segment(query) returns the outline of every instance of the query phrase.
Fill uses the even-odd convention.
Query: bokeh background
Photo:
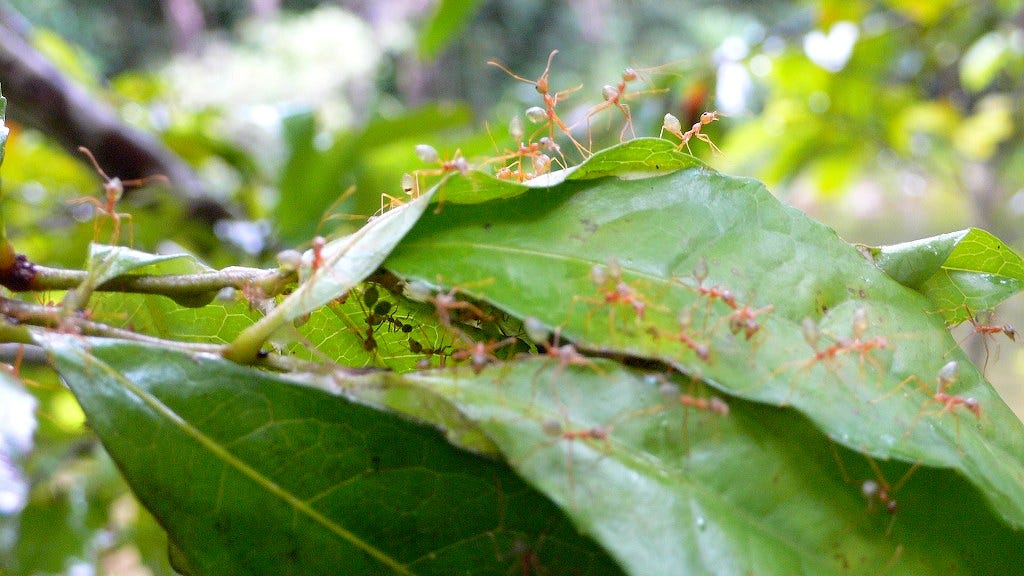
[[[202,207],[161,188],[132,192],[120,207],[134,215],[135,246],[147,250],[188,250],[214,265],[268,265],[283,247],[307,247],[313,235],[336,233],[359,220],[324,215],[370,215],[379,209],[381,193],[401,195],[401,174],[425,166],[413,151],[416,144],[430,143],[446,158],[459,151],[474,163],[514,146],[507,127],[511,117],[540,102],[535,90],[485,63],[493,57],[529,79],[537,77],[553,49],[552,90],[584,86],[559,103],[558,113],[580,127],[589,108],[601,102],[601,86],[617,83],[625,66],[645,70],[629,103],[638,135],[657,135],[665,112],[672,112],[687,128],[704,110],[718,110],[727,117],[705,129],[722,153],[696,142],[693,151],[722,172],[759,178],[780,198],[835,228],[847,241],[874,245],[897,243],[978,225],[1024,253],[1024,146],[1019,129],[1024,111],[1024,2],[931,0],[789,2],[519,1],[356,0],[337,2],[262,0],[121,0],[109,4],[80,0],[0,0],[0,35],[23,40],[90,96],[89,106],[112,108],[119,122],[154,136],[193,170]],[[22,373],[33,382],[30,391],[0,389],[0,574],[170,575],[164,535],[126,490],[113,465],[88,431],[74,400],[46,370],[28,362]],[[10,100],[8,114],[12,132],[3,169],[4,211],[8,231],[19,250],[48,265],[81,267],[93,230],[88,206],[71,206],[68,199],[100,193],[98,177],[79,155],[59,144],[60,121],[42,127],[38,102]],[[1006,339],[985,341],[963,326],[956,332],[1016,413],[1024,416],[1024,346]],[[597,147],[618,141],[623,118],[612,108],[594,119],[589,136]],[[1024,306],[1019,295],[995,311],[999,322],[1024,327]],[[353,184],[358,191],[336,206],[335,199]],[[0,67],[0,84],[5,87],[12,70]]]

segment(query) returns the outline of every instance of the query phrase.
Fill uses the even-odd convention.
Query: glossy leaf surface
[[[879,266],[899,282],[924,294],[932,303],[932,310],[941,315],[950,326],[965,321],[978,311],[992,309],[1006,298],[1024,289],[1024,260],[1000,240],[984,230],[972,228],[964,230],[896,245],[867,249]]]
[[[661,360],[728,393],[768,404],[793,405],[838,442],[878,457],[962,470],[1012,526],[1024,527],[1024,428],[956,346],[938,315],[925,313],[929,301],[886,276],[831,230],[778,202],[759,183],[694,168],[663,177],[629,180],[613,178],[571,183],[477,206],[446,206],[439,214],[427,213],[385,265],[401,275],[433,282],[441,269],[445,286],[474,286],[464,291],[496,305],[515,317],[534,317],[587,348]],[[939,369],[954,358],[960,365],[959,379],[944,394],[976,399],[982,410],[977,418],[962,405],[946,407],[936,398]],[[803,320],[807,317],[818,340],[813,345],[804,337]],[[750,329],[732,330],[734,321],[750,318]]]
[[[194,356],[162,348],[58,335],[39,336],[90,418],[91,423],[139,497],[165,527],[180,555],[176,566],[194,574],[324,574],[343,569],[346,574],[503,574],[519,567],[527,553],[559,573],[615,574],[619,571],[592,543],[579,537],[554,507],[515,478],[504,465],[453,449],[435,430],[388,416],[345,399],[208,356]]]

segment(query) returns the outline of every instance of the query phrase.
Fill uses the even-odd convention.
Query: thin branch
[[[248,286],[259,288],[265,296],[270,296],[280,293],[283,288],[295,280],[295,272],[283,272],[277,269],[268,270],[233,266],[218,271],[196,274],[168,275],[128,275],[114,278],[97,287],[96,291],[109,291],[163,295],[178,300],[218,291],[228,287],[241,288]],[[71,290],[77,287],[88,278],[88,271],[51,268],[35,264],[36,274],[29,288],[15,291]]]

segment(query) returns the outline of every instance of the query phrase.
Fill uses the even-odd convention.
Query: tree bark
[[[82,87],[72,82],[58,71],[56,67],[26,41],[24,23],[12,19],[8,10],[0,8],[0,86],[8,102],[7,117],[12,121],[36,128],[59,143],[76,156],[81,156],[77,149],[83,145],[91,150],[99,163],[109,175],[129,179],[158,174],[168,177],[175,192],[186,201],[190,215],[209,221],[225,217],[229,211],[205,194],[200,180],[192,169],[154,137],[123,123],[111,107],[95,99]]]

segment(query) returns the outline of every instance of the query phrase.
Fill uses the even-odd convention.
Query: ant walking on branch
[[[109,217],[113,223],[113,229],[111,237],[111,244],[115,244],[119,241],[121,222],[122,218],[127,219],[129,227],[129,244],[133,245],[133,222],[132,215],[128,213],[120,213],[116,211],[116,204],[123,195],[126,187],[139,187],[153,181],[169,184],[167,177],[162,175],[154,175],[132,180],[122,180],[117,177],[110,177],[103,170],[90,150],[81,145],[78,150],[87,157],[96,171],[103,179],[103,188],[105,195],[105,202],[89,196],[72,199],[68,202],[75,205],[92,204],[95,211],[102,215]],[[93,242],[97,241],[101,224],[98,216],[94,221],[94,235]]]
[[[670,113],[666,113],[663,120],[662,130],[659,137],[663,136],[664,132],[668,132],[674,135],[681,140],[677,150],[681,150],[685,146],[692,156],[692,150],[689,145],[689,141],[694,137],[707,143],[715,153],[722,154],[721,150],[716,146],[708,135],[702,132],[703,127],[723,117],[724,115],[716,111],[702,113],[698,121],[686,132],[682,132],[681,124],[678,118]]]
[[[548,137],[553,143],[555,126],[564,134],[565,134],[584,158],[590,156],[590,151],[573,137],[570,129],[558,115],[555,110],[559,100],[582,88],[582,85],[556,92],[552,94],[550,90],[549,79],[549,73],[552,60],[559,50],[553,50],[550,54],[543,74],[535,80],[525,78],[516,74],[496,60],[489,60],[487,64],[497,67],[515,79],[534,86],[537,91],[543,98],[544,108],[532,107],[526,111],[527,118],[532,122],[537,123],[544,122],[544,126],[537,131],[542,131],[546,125],[549,133]]]

